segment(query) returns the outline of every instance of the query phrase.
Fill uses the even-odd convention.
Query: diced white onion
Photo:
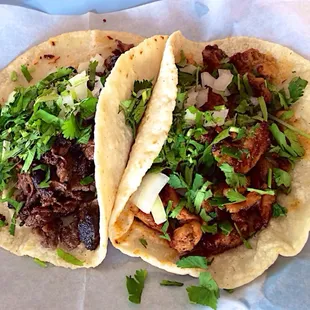
[[[10,93],[7,100],[6,105],[7,105],[14,102],[15,98],[14,97],[16,93],[16,91],[14,91]]]
[[[227,109],[222,109],[224,110],[216,111],[210,111],[212,118],[212,120],[207,122],[205,122],[204,126],[206,127],[210,127],[221,126],[224,124],[228,114],[229,110]]]
[[[197,67],[193,65],[189,64],[182,68],[179,68],[179,71],[187,73],[192,74],[196,71]]]
[[[164,223],[167,219],[167,216],[165,211],[164,206],[159,196],[160,195],[158,195],[152,207],[151,212],[154,220],[157,225]]]
[[[208,100],[209,88],[205,89],[203,89],[198,92],[196,107],[199,108],[205,104]]]
[[[84,63],[80,63],[77,69],[77,72],[80,73],[87,70],[89,66],[89,62],[82,62]]]
[[[169,181],[169,177],[164,174],[160,173],[147,173],[144,177],[139,187],[136,192],[132,195],[131,200],[141,211],[147,214],[151,212],[153,206],[158,195],[162,189]]]
[[[193,88],[189,90],[187,94],[187,98],[185,103],[184,106],[185,108],[196,105],[197,101],[198,92],[194,90],[196,89],[194,88]]]
[[[219,77],[214,81],[213,88],[219,91],[225,91],[228,86],[231,82],[233,78],[233,76],[230,70],[222,69],[218,69]]]
[[[103,57],[101,55],[97,54],[95,56],[90,59],[90,61],[97,61],[98,63],[97,67],[96,68],[96,72],[103,72],[104,70],[104,61],[105,61]]]
[[[258,98],[254,97],[250,97],[250,100],[253,105],[256,106],[260,103],[258,103]]]
[[[186,124],[190,125],[194,125],[195,123],[196,118],[196,114],[192,113],[187,109],[184,116],[184,120]]]
[[[95,84],[94,88],[92,92],[93,96],[98,97],[100,93],[101,89],[102,91],[103,86],[101,82],[100,77],[96,76],[95,79]]]
[[[204,87],[208,86],[212,88],[213,88],[214,83],[216,79],[209,73],[207,72],[202,72],[201,75],[202,86]]]
[[[69,86],[69,90],[72,89],[72,87],[75,92],[78,100],[82,100],[88,97],[88,93],[87,82],[89,78],[86,74],[86,71],[84,71],[69,79],[69,81],[72,86],[71,88]]]

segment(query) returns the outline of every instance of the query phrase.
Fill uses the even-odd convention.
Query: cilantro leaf
[[[94,182],[94,177],[92,176],[88,176],[84,177],[84,178],[80,180],[80,184],[83,185],[88,185]]]
[[[243,150],[241,150],[236,147],[232,147],[223,145],[222,147],[221,145],[221,152],[224,156],[225,154],[233,158],[240,159],[241,159],[241,156],[243,152],[241,151]]]
[[[186,87],[194,85],[196,81],[196,75],[180,71],[179,69],[178,71],[178,85],[180,85],[182,87]]]
[[[98,61],[94,60],[96,61],[90,61],[89,65],[88,70],[89,79],[87,84],[89,89],[92,91],[94,89],[95,83],[96,72],[96,68],[98,64]]]
[[[241,202],[246,200],[246,197],[238,192],[232,189],[229,189],[226,194],[226,196],[230,202],[234,203]]]
[[[296,102],[299,98],[303,96],[304,92],[304,90],[306,87],[308,83],[309,82],[299,77],[294,77],[290,82],[288,87],[290,96],[290,100],[292,104],[293,103]]]
[[[266,103],[264,99],[264,97],[259,97],[258,100],[258,102],[260,106],[262,113],[264,121],[267,121],[268,119],[268,113]]]
[[[26,65],[21,65],[21,71],[23,75],[27,81],[28,82],[30,82],[33,78],[30,73]]]
[[[169,221],[167,220],[162,227],[161,230],[164,233],[158,237],[161,237],[159,238],[165,239],[169,241],[171,241],[170,235],[167,233],[169,226]]]
[[[205,224],[201,225],[201,229],[203,233],[209,233],[213,235],[217,233],[218,230],[217,223],[215,223],[211,225]]]
[[[141,304],[141,298],[144,287],[144,284],[148,273],[146,270],[140,269],[142,270],[136,270],[136,272],[134,276],[126,276],[126,285],[129,296],[128,298],[130,302],[137,304]]]
[[[278,203],[274,203],[276,204],[273,204],[272,209],[272,216],[275,217],[286,216],[287,212],[287,208],[286,208],[282,206]]]
[[[246,184],[246,176],[242,174],[234,172],[234,168],[228,164],[227,163],[223,163],[223,164],[219,166],[220,170],[225,173],[226,183],[230,186],[236,188],[236,187],[245,186]]]
[[[41,267],[46,268],[47,266],[46,262],[43,261],[37,258],[34,258],[33,261]]]
[[[80,109],[81,117],[84,119],[88,118],[94,114],[95,114],[96,108],[97,102],[98,104],[98,99],[94,97],[90,97],[90,98],[83,99],[80,103]]]
[[[235,221],[234,224],[236,230],[244,244],[247,249],[252,249],[252,247],[248,240],[244,238],[237,224],[236,223]]]
[[[289,173],[279,168],[273,168],[273,173],[275,181],[278,186],[284,185],[286,187],[290,187],[291,183],[291,177]]]
[[[191,303],[199,304],[211,307],[212,309],[216,309],[217,307],[217,300],[219,297],[219,289],[217,284],[212,278],[211,274],[208,272],[202,272],[199,276],[199,286],[193,286],[187,287],[188,296]]]
[[[7,224],[5,221],[1,220],[0,221],[0,228],[6,226]]]
[[[68,263],[79,266],[83,266],[83,262],[72,255],[66,252],[59,248],[57,248],[56,252],[59,257]]]
[[[203,221],[208,222],[212,220],[213,218],[207,214],[205,209],[202,208],[199,214],[200,216],[203,220]]]
[[[181,199],[177,205],[171,212],[169,215],[169,217],[174,218],[176,218],[180,213],[184,207],[186,203],[187,202],[183,199]]]
[[[152,88],[153,84],[152,86],[152,81],[150,80],[141,80],[143,81],[136,80],[134,83],[134,92],[137,93],[141,90],[146,90],[144,89]]]
[[[72,113],[71,115],[68,119],[63,122],[62,127],[61,127],[64,138],[69,139],[74,139],[79,137],[80,133],[79,127],[76,119],[74,115]]]
[[[280,116],[281,119],[283,120],[287,120],[293,117],[294,113],[292,110],[287,110],[289,111],[284,111]]]
[[[147,242],[144,238],[140,238],[139,241],[145,249],[146,248],[147,248],[148,243]]]
[[[285,136],[286,136],[290,143],[291,147],[297,155],[301,157],[302,156],[305,154],[305,151],[303,147],[300,143],[296,134],[292,130],[286,129],[284,132]]]
[[[275,195],[275,191],[270,189],[262,190],[253,188],[249,188],[248,186],[247,191],[252,192],[256,192],[261,195]]]
[[[16,80],[17,82],[18,77],[17,72],[13,70],[11,73],[10,77],[11,81],[15,82]]]
[[[167,280],[162,280],[160,283],[161,286],[175,286],[180,287],[184,285],[183,283],[175,281]]]
[[[207,269],[208,261],[206,257],[198,256],[186,256],[188,257],[183,257],[179,260],[176,263],[177,267],[182,268],[196,268]]]
[[[218,225],[221,230],[224,233],[222,234],[229,235],[233,228],[230,222],[228,221],[223,221],[225,222],[220,222]]]
[[[168,184],[172,187],[176,189],[184,188],[188,188],[188,186],[180,174],[176,173],[172,173],[171,175],[170,173]]]

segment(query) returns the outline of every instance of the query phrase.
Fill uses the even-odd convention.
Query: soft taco
[[[307,202],[307,194],[310,182],[307,176],[310,172],[309,147],[309,107],[310,91],[307,84],[310,79],[310,62],[286,47],[254,38],[244,37],[234,37],[206,43],[188,41],[179,31],[168,37],[158,81],[167,81],[162,86],[162,93],[170,93],[170,101],[153,101],[148,107],[144,120],[131,152],[129,161],[121,181],[109,227],[109,235],[113,245],[128,255],[140,257],[153,265],[176,274],[189,274],[196,277],[202,269],[181,267],[202,266],[200,258],[205,256],[209,262],[208,268],[220,288],[234,288],[250,282],[261,274],[277,259],[278,255],[294,256],[302,249],[307,240],[310,226],[310,209]]]
[[[50,39],[19,56],[0,73],[1,89],[1,138],[1,159],[0,163],[2,202],[0,206],[0,246],[17,255],[28,255],[34,257],[39,264],[50,262],[56,265],[72,268],[97,266],[105,258],[107,247],[107,226],[116,193],[116,189],[124,169],[133,139],[132,130],[119,124],[125,123],[124,115],[119,112],[119,100],[130,99],[135,85],[139,85],[140,93],[135,95],[135,102],[140,105],[141,119],[157,77],[166,38],[158,36],[145,40],[137,35],[119,32],[94,30],[68,33]],[[139,125],[140,118],[136,118],[135,127]],[[147,66],[145,70],[140,69]]]

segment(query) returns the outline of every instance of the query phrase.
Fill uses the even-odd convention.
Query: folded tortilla
[[[159,92],[163,96],[154,96],[148,107],[144,120],[131,152],[129,161],[121,181],[109,227],[109,236],[114,246],[130,256],[137,256],[155,266],[176,274],[189,274],[196,277],[201,270],[195,269],[182,269],[177,267],[175,263],[179,258],[177,251],[170,247],[167,241],[159,237],[159,233],[154,231],[135,219],[131,207],[130,197],[137,189],[143,177],[151,166],[162,148],[172,122],[172,112],[175,106],[177,78],[177,70],[175,65],[180,59],[180,53],[182,49],[186,57],[192,59],[200,65],[202,61],[202,51],[206,45],[216,44],[229,56],[253,47],[261,52],[270,54],[277,60],[280,67],[279,81],[289,80],[296,75],[310,81],[310,62],[289,49],[280,45],[254,38],[244,37],[233,37],[210,42],[193,42],[184,38],[180,32],[174,32],[167,41],[157,85],[161,87]],[[304,138],[300,137],[306,152],[305,156],[296,165],[292,172],[292,192],[287,196],[279,196],[279,202],[288,208],[287,217],[275,218],[271,219],[267,228],[256,234],[251,240],[252,250],[240,246],[216,256],[209,269],[220,288],[236,288],[251,281],[260,275],[275,262],[278,256],[293,256],[299,253],[307,241],[310,227],[310,210],[307,198],[310,181],[307,176],[310,172],[310,143]],[[304,95],[294,107],[296,120],[293,125],[309,132],[310,106],[310,87],[305,90]],[[142,237],[148,244],[146,249],[139,241]]]
[[[144,79],[152,79],[155,84],[159,70],[166,37],[160,36],[153,37],[138,45],[144,38],[138,35],[122,32],[92,30],[68,33],[53,38],[32,48],[17,58],[0,73],[1,104],[6,102],[8,95],[18,86],[28,86],[37,82],[58,68],[71,66],[77,68],[79,64],[89,61],[91,57],[100,54],[105,60],[117,46],[117,40],[137,46],[121,56],[108,78],[100,96],[97,107],[95,133],[95,173],[100,215],[100,243],[95,251],[87,250],[82,243],[75,249],[67,252],[84,262],[83,267],[94,267],[101,263],[106,256],[107,246],[107,228],[116,193],[117,187],[126,164],[133,139],[131,132],[125,125],[121,126],[119,124],[125,123],[123,115],[118,113],[119,102],[130,97],[134,81]],[[0,246],[19,256],[28,255],[56,265],[71,268],[80,268],[65,261],[58,256],[55,249],[46,248],[40,245],[40,239],[38,235],[32,232],[31,228],[21,227],[17,223],[14,237],[9,234],[9,226],[0,228]],[[12,71],[20,72],[20,67],[25,64],[35,69],[31,74],[33,78],[30,84],[22,77],[16,82],[12,82],[10,78]],[[5,203],[0,205],[0,214],[5,215],[9,223],[13,213]],[[44,57],[44,55],[52,55],[56,57]]]

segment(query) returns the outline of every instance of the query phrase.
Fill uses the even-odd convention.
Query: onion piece
[[[88,93],[87,82],[89,78],[86,74],[86,71],[84,71],[69,79],[69,81],[72,86],[72,87],[68,90],[73,89],[76,95],[78,100],[82,100],[86,98],[87,98]]]
[[[190,126],[195,124],[196,116],[196,114],[195,113],[191,113],[187,108],[184,116],[184,120],[187,125],[191,125]]]
[[[250,100],[253,105],[256,106],[259,104],[258,99],[259,98],[254,97],[250,97]]]
[[[210,127],[221,126],[224,124],[228,114],[229,110],[230,109],[222,109],[224,110],[214,111],[209,111],[211,115],[212,118],[213,119],[204,123],[204,127]]]
[[[105,68],[104,63],[105,60],[104,59],[101,55],[97,54],[95,56],[90,59],[90,61],[97,61],[98,63],[97,67],[96,68],[96,72],[104,72]]]
[[[147,173],[144,177],[139,187],[136,192],[132,195],[131,200],[141,211],[147,214],[151,212],[153,206],[158,195],[162,189],[169,181],[169,177],[162,173]]]
[[[92,92],[93,96],[98,97],[99,97],[100,91],[102,90],[103,86],[101,82],[101,80],[99,76],[95,76],[95,84],[94,88]]]
[[[80,73],[84,71],[88,70],[89,64],[89,62],[82,62],[84,63],[80,63],[77,69],[77,72]]]
[[[232,82],[233,76],[230,70],[222,69],[218,69],[219,75],[219,77],[214,81],[213,88],[219,91],[225,91],[230,83]]]
[[[209,88],[205,89],[203,89],[198,92],[196,107],[199,108],[205,104],[208,100]]]
[[[193,65],[189,64],[182,68],[179,68],[179,71],[187,73],[192,74],[197,70],[197,67]]]
[[[194,90],[196,89],[194,88],[193,88],[189,90],[187,94],[187,98],[185,103],[184,104],[184,108],[185,108],[196,105],[197,101],[198,92]]]
[[[212,88],[213,88],[214,83],[216,80],[210,73],[206,72],[202,72],[201,75],[202,86],[204,87],[208,86]]]
[[[151,212],[154,220],[157,225],[161,224],[167,220],[167,217],[164,206],[161,199],[160,200],[160,196],[158,195],[152,207]]]

